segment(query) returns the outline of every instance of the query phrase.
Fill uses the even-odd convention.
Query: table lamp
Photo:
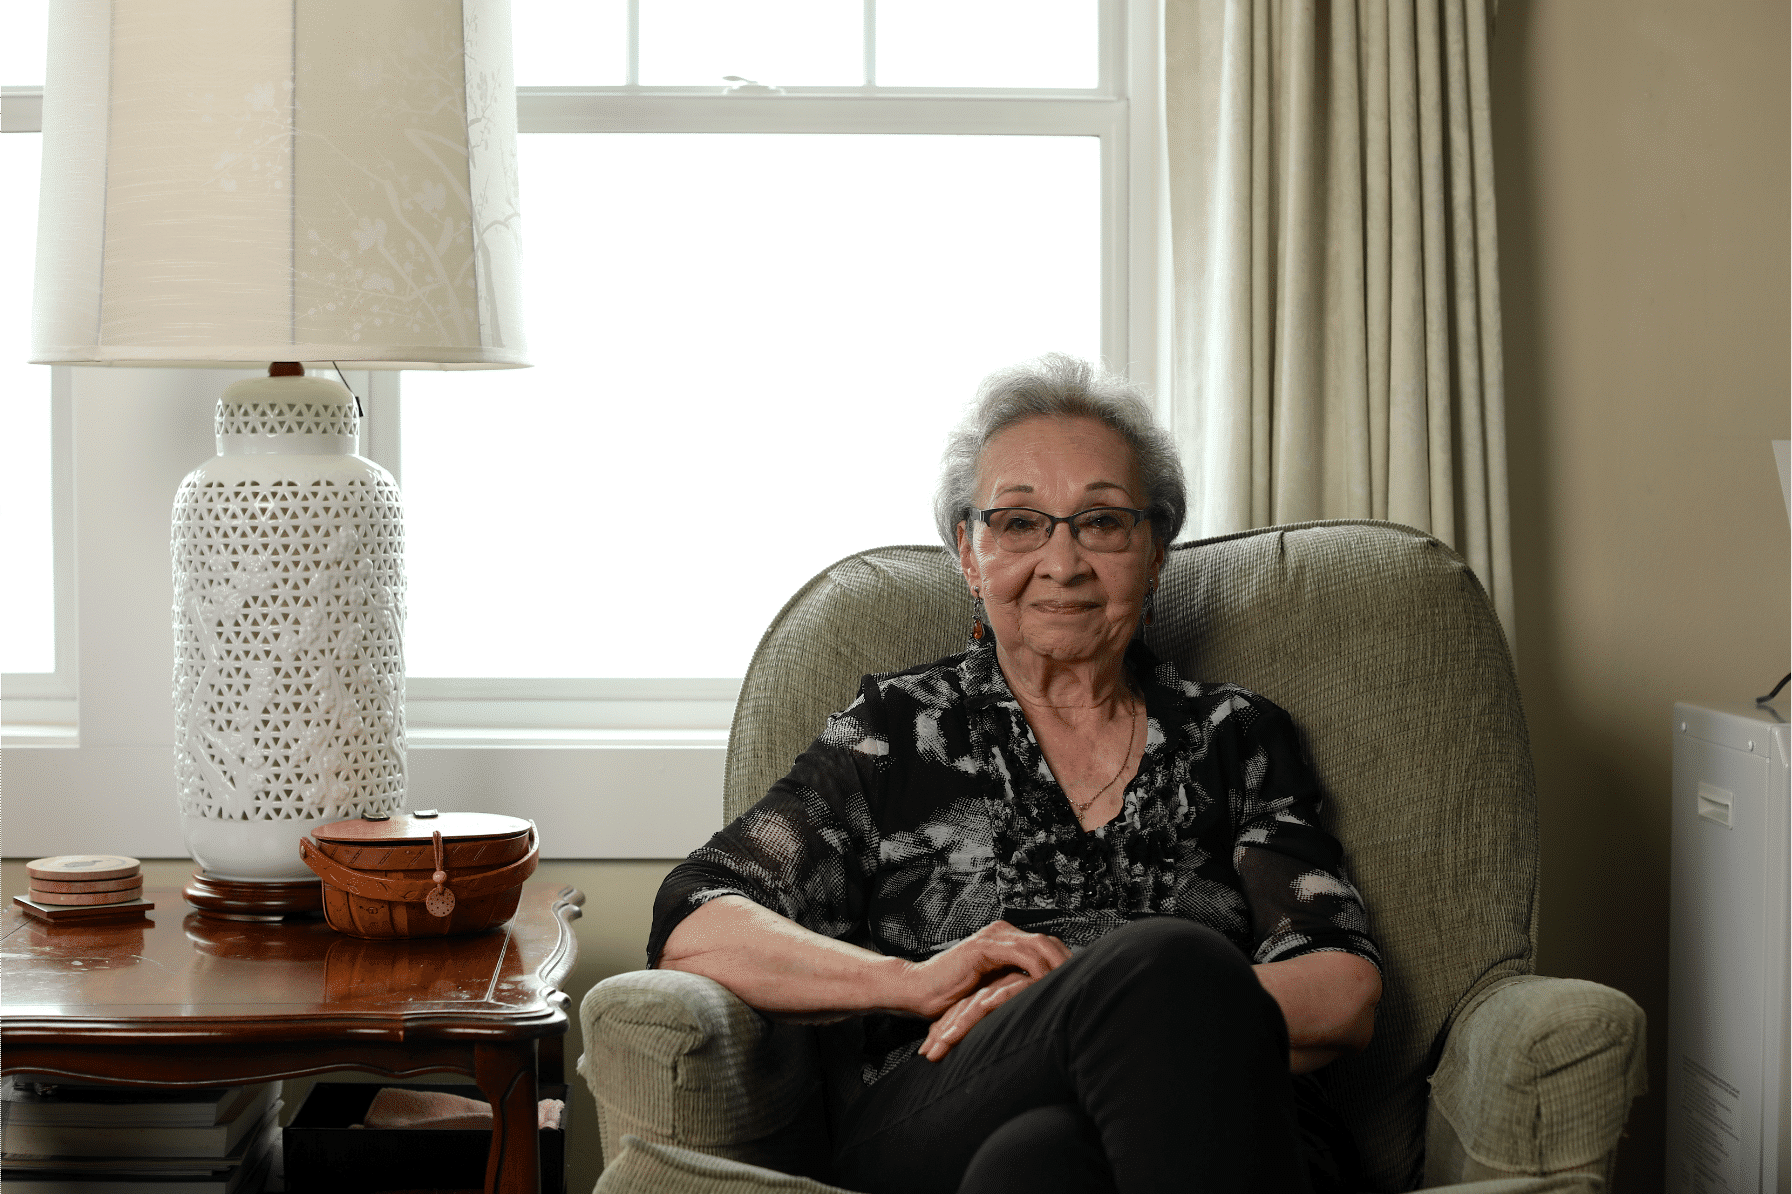
[[[186,895],[203,913],[234,918],[276,917],[321,908],[318,880],[299,859],[298,841],[316,822],[399,811],[405,804],[402,519],[392,476],[358,454],[358,401],[338,379],[305,375],[304,363],[362,369],[522,367],[520,251],[508,0],[60,0],[51,7],[32,361],[45,364],[270,367],[270,376],[230,384],[216,408],[218,456],[191,473],[176,496],[173,519],[175,772],[186,844],[200,867]]]

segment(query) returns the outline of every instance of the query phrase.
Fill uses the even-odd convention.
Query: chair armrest
[[[1425,1194],[1598,1194],[1605,1189],[1605,1184],[1599,1177],[1579,1173],[1541,1177],[1518,1177],[1476,1181],[1446,1186],[1425,1188]]]
[[[822,1173],[829,1158],[813,1032],[804,1026],[771,1022],[714,980],[675,970],[648,970],[615,975],[590,989],[579,1008],[585,1049],[576,1066],[596,1098],[602,1150],[607,1163],[621,1156],[624,1133],[793,1173]]]
[[[1521,975],[1496,982],[1473,998],[1454,1021],[1432,1080],[1427,1128],[1426,1187],[1507,1177],[1586,1174],[1609,1184],[1617,1145],[1632,1100],[1646,1088],[1643,1010],[1622,992],[1588,981]]]

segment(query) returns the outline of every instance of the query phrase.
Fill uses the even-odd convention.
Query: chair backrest
[[[1283,705],[1301,729],[1328,798],[1329,827],[1343,842],[1388,970],[1372,1048],[1324,1072],[1357,1136],[1375,1189],[1414,1189],[1421,1177],[1428,1078],[1453,1012],[1490,981],[1532,970],[1537,873],[1534,783],[1526,730],[1508,649],[1490,603],[1466,564],[1435,539],[1395,524],[1330,522],[1270,528],[1175,546],[1167,555],[1151,630],[1152,647],[1189,677],[1237,682]],[[962,650],[970,619],[969,598],[954,561],[940,547],[887,547],[856,554],[825,570],[793,597],[764,635],[743,685],[728,754],[724,810],[731,819],[759,798],[811,741],[829,713],[850,702],[862,674],[895,670]]]

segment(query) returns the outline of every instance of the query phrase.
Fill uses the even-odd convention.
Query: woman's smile
[[[1031,603],[1032,608],[1046,614],[1073,615],[1085,613],[1103,608],[1103,604],[1091,601],[1042,600]]]

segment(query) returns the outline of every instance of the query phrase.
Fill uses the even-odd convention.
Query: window
[[[441,804],[533,815],[560,857],[664,857],[683,853],[713,827],[731,697],[758,633],[790,592],[833,558],[881,542],[933,542],[928,503],[942,437],[985,371],[1052,348],[1101,357],[1149,386],[1157,364],[1156,107],[1126,97],[1156,94],[1156,5],[1149,0],[513,0],[532,370],[491,373],[348,374],[369,408],[362,451],[399,472],[407,504],[412,789]],[[95,813],[135,788],[137,853],[179,854],[168,784],[166,506],[181,475],[211,455],[210,407],[232,376],[221,371],[56,369],[58,485],[84,465],[64,505],[105,535],[57,545],[64,696],[81,683],[79,736],[8,738],[59,745],[10,757],[14,842],[32,846],[36,816],[16,812],[103,764],[114,788]],[[36,87],[9,87],[6,127],[34,131]],[[496,634],[466,635],[463,627],[501,601],[512,610]],[[13,240],[8,258],[28,261],[31,245]],[[9,698],[8,723],[35,719]],[[9,674],[8,698],[30,690]]]
[[[551,245],[555,268],[526,270],[533,370],[501,377],[410,373],[400,383],[411,605],[406,651],[423,721],[434,717],[427,698],[491,693],[498,678],[690,679],[739,676],[764,625],[797,585],[843,553],[882,542],[933,542],[929,503],[939,445],[982,374],[1051,348],[1121,362],[1138,359],[1129,337],[1127,111],[1119,64],[1126,13],[1090,0],[1047,3],[793,0],[750,6],[689,0],[641,0],[637,6],[516,6],[526,252]],[[663,533],[623,547],[607,542],[603,506],[649,493],[666,504]],[[472,612],[513,605],[521,596],[533,613],[499,636],[465,635]],[[499,541],[529,564],[514,571],[468,568],[470,549]],[[509,469],[526,460],[530,486],[515,505],[492,500]],[[538,685],[539,692],[639,692],[638,684]],[[569,41],[594,47],[590,55],[565,55]]]
[[[9,697],[71,695],[58,671],[55,554],[55,479],[53,475],[51,369],[26,365],[31,289],[16,282],[0,294],[0,479],[0,558],[7,562],[8,582],[0,588],[0,672],[18,674],[7,686]],[[25,1],[9,8],[6,38],[0,38],[0,82],[11,84],[0,99],[0,128],[17,135],[0,137],[0,225],[19,238],[6,244],[6,278],[28,281],[36,220],[40,146],[37,95],[42,83],[47,0]]]
[[[42,682],[56,673],[51,369],[27,364],[31,297],[29,286],[13,285],[0,289],[0,425],[7,429],[0,442],[0,559],[5,559],[9,578],[0,588],[0,672],[31,674]],[[0,228],[35,229],[41,136],[34,132],[0,137],[0,177],[9,181],[0,188]],[[8,278],[30,277],[27,272],[8,270]]]
[[[416,373],[402,377],[408,579],[407,660],[411,676],[664,677],[741,676],[763,628],[800,583],[848,551],[890,542],[935,542],[929,503],[943,433],[989,368],[1054,348],[1100,356],[1100,147],[1095,137],[740,133],[522,134],[520,167],[532,243],[549,244],[564,269],[531,272],[528,312],[533,369],[503,374]],[[477,610],[528,611],[488,638],[464,633]],[[514,568],[479,568],[480,544],[499,544]],[[1059,180],[1031,195],[1019,179]]]

